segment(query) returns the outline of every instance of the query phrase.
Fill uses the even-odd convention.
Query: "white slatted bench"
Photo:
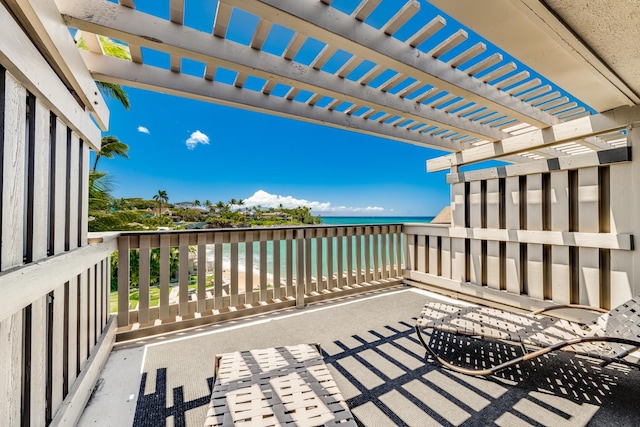
[[[229,353],[216,356],[213,392],[204,427],[217,426],[332,426],[347,427],[356,426],[354,419],[323,360],[318,346],[304,344],[300,345]]]

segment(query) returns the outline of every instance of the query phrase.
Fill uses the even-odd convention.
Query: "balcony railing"
[[[402,225],[325,226],[253,229],[198,230],[194,231],[121,233],[118,238],[117,272],[118,306],[118,339],[129,339],[267,311],[304,305],[308,303],[398,284],[402,275]]]

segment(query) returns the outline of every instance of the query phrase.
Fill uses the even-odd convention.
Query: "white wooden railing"
[[[321,300],[398,284],[402,269],[402,225],[359,225],[355,226],[326,226],[275,228],[123,233],[118,238],[118,339],[128,339],[266,311],[298,306]],[[138,300],[130,299],[131,291],[138,290]],[[133,281],[137,286],[132,286],[132,271],[138,273]]]
[[[404,225],[406,245],[404,278],[407,282],[466,297],[531,309],[541,308],[551,302],[561,304],[574,303],[610,309],[626,301],[639,292],[640,288],[634,275],[634,229],[637,219],[633,217],[624,189],[632,173],[631,150],[626,147],[575,156],[565,162],[554,159],[504,167],[449,175],[447,179],[452,189],[452,226],[420,225]]]

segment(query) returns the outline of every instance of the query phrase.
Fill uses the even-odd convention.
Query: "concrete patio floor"
[[[640,424],[640,407],[637,403],[640,390],[640,372],[614,365],[601,369],[596,361],[561,353],[553,354],[487,378],[470,377],[454,373],[425,358],[425,353],[417,339],[413,328],[416,317],[427,300],[446,298],[410,287],[400,287],[313,305],[300,310],[294,309],[224,323],[118,345],[112,353],[80,422],[80,426],[157,426],[201,426],[205,419],[212,381],[215,355],[232,351],[307,343],[320,343],[328,366],[359,424],[368,426],[425,425],[576,426],[631,426]],[[432,340],[450,360],[484,366],[483,361],[497,361],[520,349],[500,342],[457,338],[443,334],[433,336]]]

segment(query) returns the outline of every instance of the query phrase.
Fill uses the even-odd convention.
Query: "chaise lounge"
[[[608,312],[598,308],[576,305],[558,305],[549,307],[527,314],[519,314],[502,310],[483,307],[464,307],[431,301],[425,305],[415,327],[420,341],[429,355],[449,369],[469,375],[486,376],[528,360],[536,358],[553,351],[562,350],[603,360],[601,367],[613,362],[640,368],[640,363],[624,360],[628,355],[640,347],[640,295]],[[423,338],[423,330],[430,330],[481,338],[496,339],[522,345],[523,355],[485,369],[473,369],[457,366],[443,359]],[[541,314],[563,308],[587,309],[604,313],[589,323],[583,324]]]

